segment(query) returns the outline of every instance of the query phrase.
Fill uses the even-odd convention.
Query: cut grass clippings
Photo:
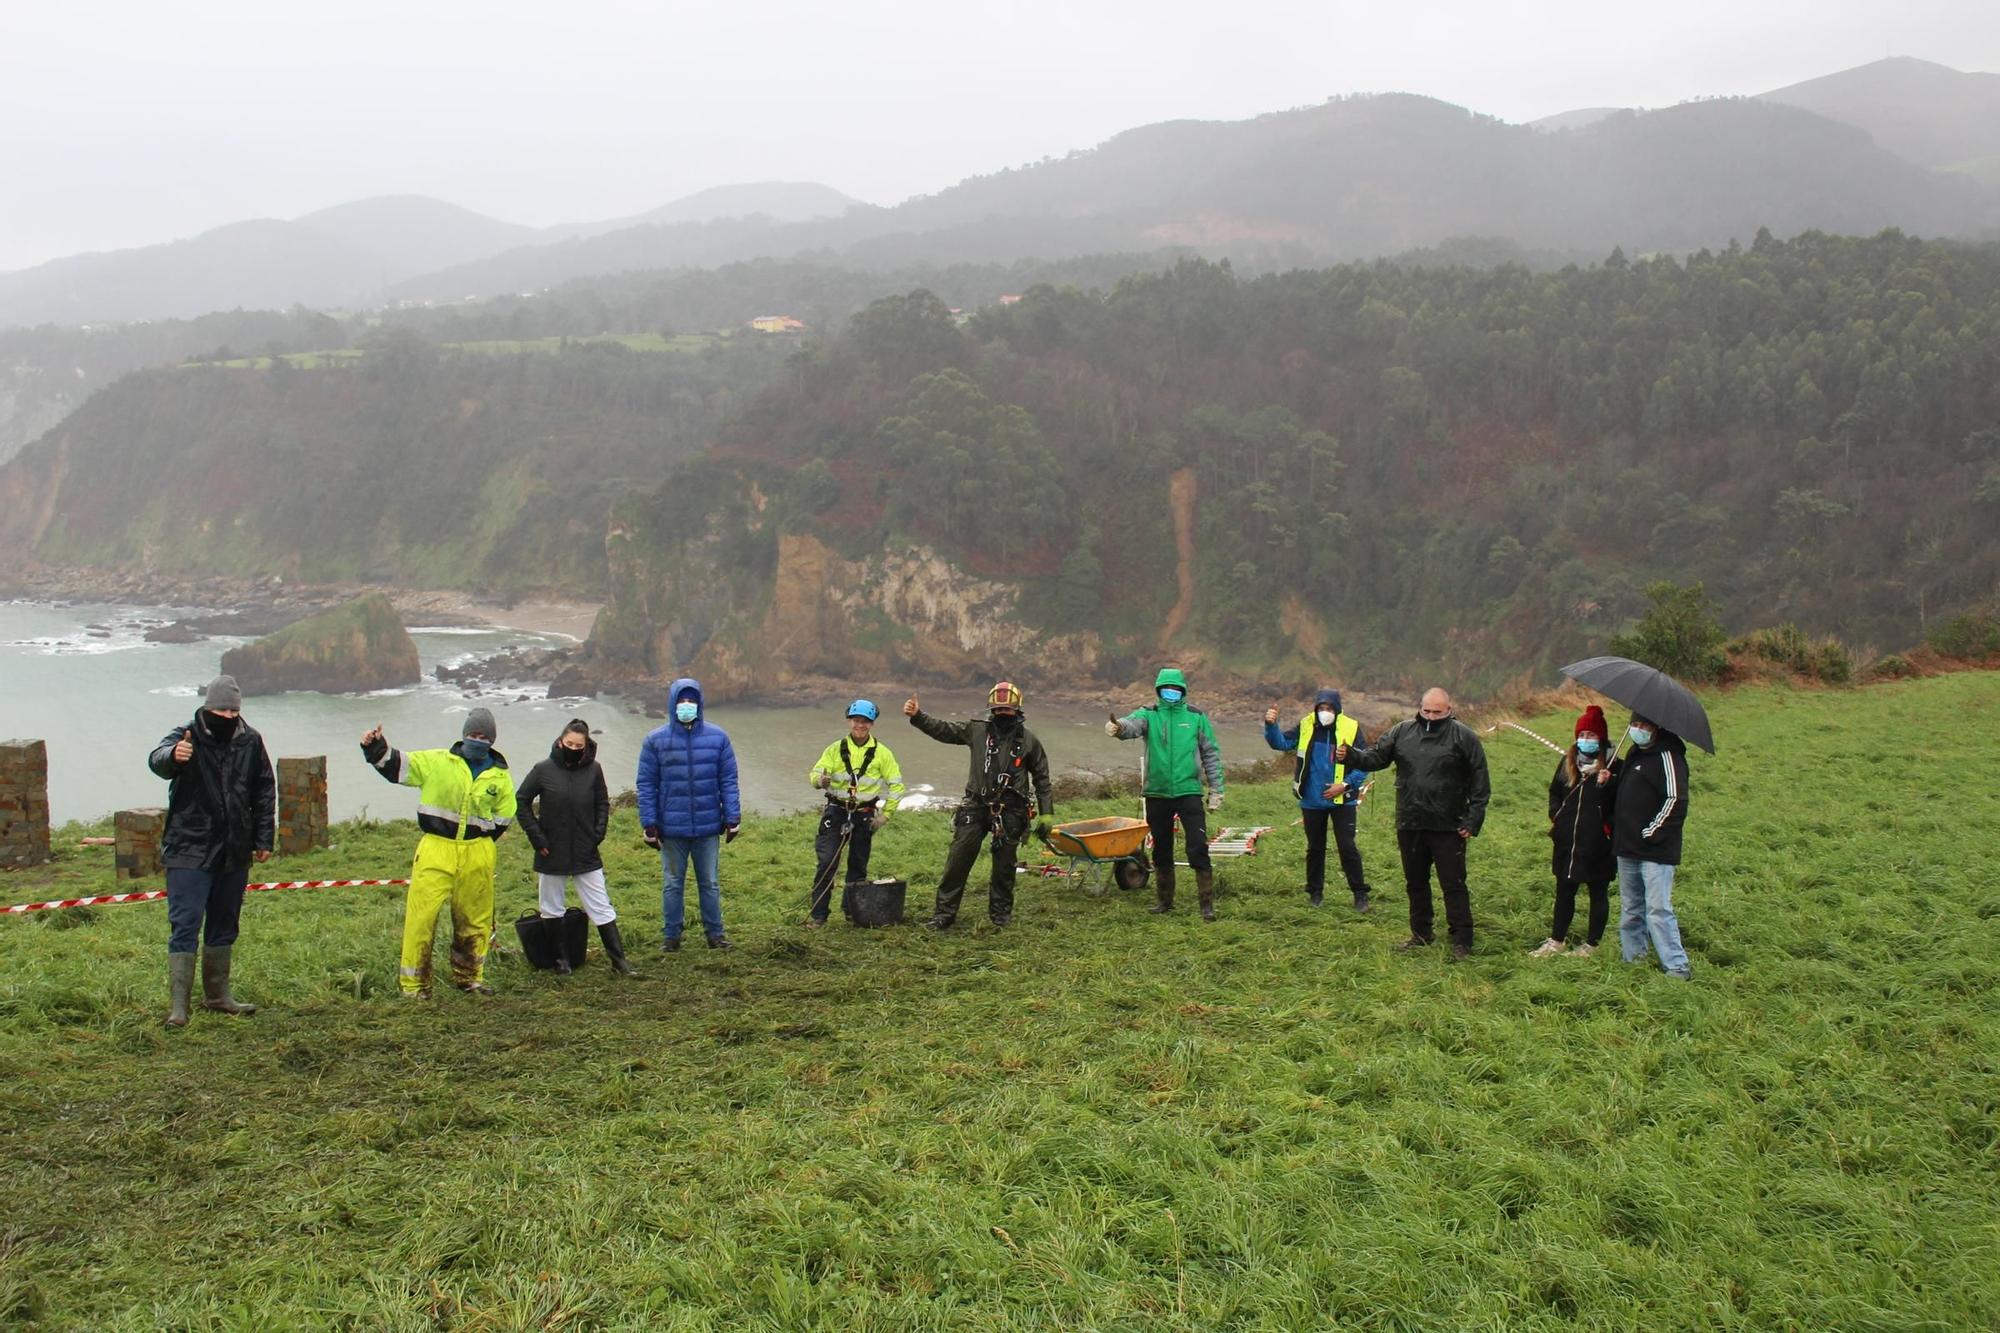
[[[1712,700],[1722,755],[1693,755],[1693,804],[1676,898],[1696,975],[1691,985],[1619,961],[1614,927],[1596,958],[1529,960],[1551,907],[1544,797],[1554,757],[1524,737],[1489,737],[1496,797],[1470,861],[1479,946],[1469,963],[1390,951],[1406,932],[1387,799],[1360,821],[1376,911],[1304,902],[1291,796],[1282,783],[1230,791],[1228,821],[1279,825],[1256,859],[1222,864],[1219,922],[1144,913],[1147,897],[1024,878],[1013,929],[983,927],[983,861],[958,931],[801,929],[812,817],[752,820],[722,860],[732,952],[658,955],[658,866],[621,810],[607,848],[613,893],[642,980],[622,983],[596,957],[568,981],[496,959],[493,998],[396,999],[399,889],[252,894],[237,954],[236,991],[263,1011],[164,1031],[164,905],[102,907],[0,920],[0,1322],[25,1327],[706,1328],[1634,1328],[1967,1329],[2000,1325],[1999,899],[1990,840],[2000,825],[2000,675],[1967,674],[1840,692],[1743,689]],[[270,864],[273,879],[405,874],[415,829],[401,823],[339,825],[330,850]],[[876,870],[910,878],[912,920],[923,919],[948,835],[942,816],[898,815],[877,840]],[[9,902],[111,890],[108,849],[77,847],[71,826],[54,866],[0,877]],[[501,921],[532,907],[525,847],[502,843]],[[1065,807],[1064,820],[1131,810],[1130,801]],[[1524,719],[1543,735],[1567,735],[1567,717]]]

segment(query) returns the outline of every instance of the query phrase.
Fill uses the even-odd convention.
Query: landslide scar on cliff
[[[1177,555],[1177,599],[1170,612],[1158,642],[1159,649],[1164,652],[1183,627],[1192,609],[1195,591],[1194,568],[1195,544],[1195,506],[1198,489],[1197,474],[1193,468],[1183,468],[1170,475],[1170,502],[1174,526]]]

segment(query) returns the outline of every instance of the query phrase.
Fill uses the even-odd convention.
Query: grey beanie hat
[[[242,693],[233,675],[224,674],[218,676],[205,687],[203,707],[211,711],[224,710],[241,711]]]
[[[462,737],[468,737],[477,731],[490,740],[497,740],[497,726],[493,713],[485,707],[474,707],[467,715],[462,730]]]

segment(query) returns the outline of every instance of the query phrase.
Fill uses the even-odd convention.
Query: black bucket
[[[906,889],[906,882],[900,879],[878,879],[874,880],[853,880],[846,883],[843,898],[849,920],[858,926],[873,927],[901,924],[904,920]]]
[[[559,947],[573,969],[582,967],[585,963],[589,924],[587,914],[579,908],[569,908],[561,920],[544,920],[537,911],[524,914],[516,920],[515,927],[525,959],[535,968],[549,971],[556,966],[556,951]]]

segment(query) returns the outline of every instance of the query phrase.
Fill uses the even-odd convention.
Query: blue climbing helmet
[[[850,704],[846,712],[847,717],[860,717],[872,722],[879,719],[879,710],[871,701],[864,699],[857,699]]]

